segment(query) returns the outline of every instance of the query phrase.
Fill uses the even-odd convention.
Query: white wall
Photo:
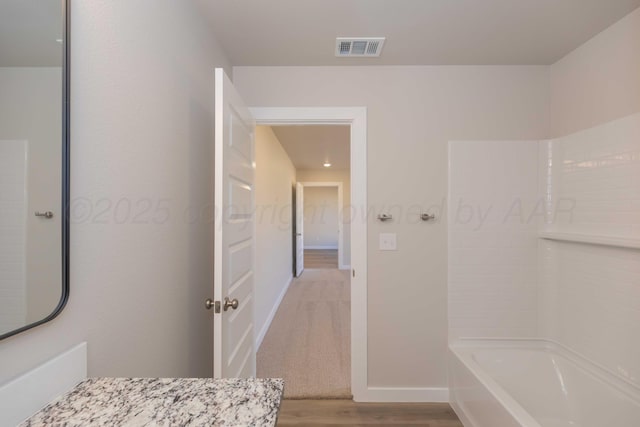
[[[350,171],[337,169],[308,170],[302,169],[297,171],[297,180],[300,182],[341,182],[343,191],[343,211],[342,215],[343,227],[343,264],[350,267],[351,261],[351,200]]]
[[[338,230],[339,224],[338,187],[304,187],[304,249],[338,249],[338,239],[339,235]]]
[[[293,276],[292,195],[296,180],[296,169],[270,127],[257,125],[255,140],[255,158],[256,164],[255,177],[256,233],[255,297],[254,311],[257,338],[259,342],[264,336]]]
[[[640,8],[639,8],[551,66],[551,136],[556,137],[562,136],[604,123],[640,111],[640,34]]]
[[[368,220],[368,350],[369,387],[446,387],[447,308],[447,225],[441,209],[447,196],[447,144],[448,140],[475,139],[541,139],[547,137],[549,126],[549,67],[452,66],[361,67],[234,67],[234,82],[249,106],[366,106],[368,110],[368,200],[373,211]],[[398,251],[382,252],[377,249],[378,232],[397,232]],[[394,206],[397,213],[393,222],[381,223],[375,219],[375,214]],[[438,215],[438,221],[426,223],[417,218],[421,210],[430,210]],[[401,296],[404,304],[389,304],[391,296]],[[366,207],[355,207],[361,213]]]
[[[545,208],[544,200],[538,196],[538,141],[458,141],[449,143],[449,198],[448,215],[449,237],[448,282],[449,332],[451,340],[462,337],[533,337],[537,335],[537,271],[538,225]]]
[[[58,318],[43,326],[0,342],[0,383],[84,340],[88,342],[88,372],[90,376],[210,376],[212,372],[212,313],[203,309],[203,301],[212,295],[212,221],[196,217],[212,203],[213,67],[228,64],[199,12],[190,3],[165,0],[97,0],[89,2],[74,0],[72,4],[71,77],[71,190],[72,204],[70,302]],[[129,201],[133,212],[126,214]]]
[[[59,257],[51,255],[60,253],[61,241],[61,201],[59,192],[61,179],[61,161],[62,109],[61,104],[62,82],[61,69],[56,67],[2,67],[0,71],[0,139],[19,140],[26,140],[28,145],[27,181],[29,187],[25,215],[27,231],[26,238],[26,290],[27,324],[39,320],[51,313],[58,304],[61,294],[61,265]],[[47,210],[54,212],[53,219],[36,218],[32,213]]]

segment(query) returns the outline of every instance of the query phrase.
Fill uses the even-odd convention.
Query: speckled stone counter
[[[201,379],[185,378],[153,379],[97,378],[83,381],[72,390],[54,401],[24,422],[20,426],[209,426],[275,426],[284,386],[282,379]]]

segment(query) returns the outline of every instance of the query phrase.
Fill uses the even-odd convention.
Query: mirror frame
[[[61,151],[62,155],[61,176],[61,276],[61,286],[62,290],[60,299],[56,307],[49,315],[42,319],[4,334],[0,334],[0,340],[7,338],[48,322],[56,318],[65,307],[69,297],[69,235],[70,183],[70,4],[70,0],[62,0],[62,16],[63,40],[62,53],[63,57],[62,66],[62,116]]]

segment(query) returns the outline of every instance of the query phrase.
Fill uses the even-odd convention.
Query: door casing
[[[294,273],[295,277],[300,277],[304,269],[304,193],[304,189],[301,183],[296,183],[296,189],[295,193],[296,197],[295,212],[295,242],[294,246],[295,250],[295,262]]]

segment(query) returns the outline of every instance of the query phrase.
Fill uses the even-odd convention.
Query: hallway
[[[350,284],[349,271],[327,270],[305,270],[301,277],[294,279],[282,302],[257,354],[257,376],[263,378],[273,377],[284,378],[285,382],[284,398],[351,398],[350,383],[351,368],[350,349]]]

